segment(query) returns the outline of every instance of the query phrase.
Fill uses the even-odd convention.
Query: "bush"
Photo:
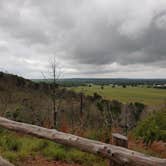
[[[158,140],[166,141],[166,112],[165,110],[163,111],[159,111],[151,113],[148,117],[143,120],[144,121],[139,122],[134,132],[136,137],[140,137],[143,138],[143,139],[146,144],[150,144],[154,141],[160,141]]]

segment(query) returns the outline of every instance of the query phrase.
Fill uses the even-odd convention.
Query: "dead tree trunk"
[[[138,152],[130,150],[120,147],[113,145],[108,144],[84,138],[70,134],[65,133],[52,129],[48,129],[41,127],[33,125],[17,122],[0,117],[0,126],[8,129],[11,130],[31,135],[41,138],[42,138],[54,141],[54,142],[69,146],[74,147],[83,151],[98,155],[105,158],[112,160],[116,163],[122,166],[126,165],[127,166],[165,166],[166,164],[166,159],[162,159],[154,157],[147,156]]]
[[[57,126],[57,113],[56,107],[56,103],[55,99],[56,101],[55,96],[55,92],[52,93],[54,93],[53,96],[53,128],[56,128]]]
[[[83,93],[80,93],[80,118],[82,118],[83,114]]]

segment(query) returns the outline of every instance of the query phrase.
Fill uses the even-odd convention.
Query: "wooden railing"
[[[117,146],[96,141],[92,140],[66,133],[60,132],[54,129],[48,129],[41,127],[33,125],[17,122],[0,117],[0,126],[5,128],[11,130],[35,136],[35,137],[47,139],[64,145],[73,147],[81,150],[87,152],[103,157],[108,159],[117,165],[124,166],[166,166],[166,159],[162,159],[145,155],[141,153]]]

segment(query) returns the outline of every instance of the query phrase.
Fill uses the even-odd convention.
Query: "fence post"
[[[128,148],[128,138],[127,137],[122,135],[118,133],[112,133],[112,142],[110,142],[114,145],[123,147]],[[110,160],[109,162],[109,166],[118,166],[118,164],[114,161]]]

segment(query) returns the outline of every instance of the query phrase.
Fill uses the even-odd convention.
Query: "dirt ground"
[[[37,156],[33,158],[31,157],[28,158],[19,164],[17,165],[22,166],[80,166],[82,165],[76,164],[74,163],[70,164],[60,161],[49,161],[41,156]]]

